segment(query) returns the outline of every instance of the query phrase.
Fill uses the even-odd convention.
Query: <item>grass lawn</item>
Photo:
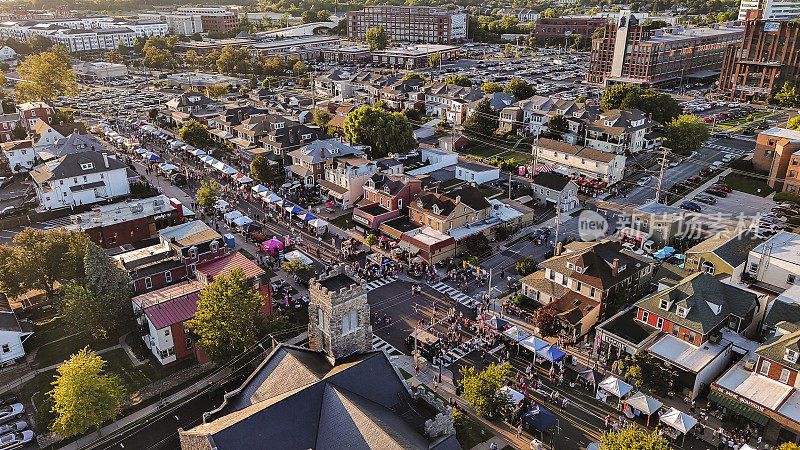
[[[491,437],[491,433],[487,431],[485,427],[465,414],[456,412],[455,415],[455,422],[456,438],[463,449],[470,449],[487,440]]]
[[[34,415],[36,426],[34,430],[40,433],[46,430],[55,418],[51,411],[52,403],[47,393],[52,390],[52,383],[55,379],[56,369],[41,373],[24,385],[19,392],[19,397],[22,402],[27,402],[29,399],[34,406],[36,411]]]
[[[479,186],[479,190],[483,193],[486,198],[490,198],[503,192],[499,189],[487,186]]]
[[[507,151],[507,149],[496,146],[479,143],[473,143],[468,145],[464,148],[460,150],[460,152],[477,156],[483,158],[489,158],[496,155]]]
[[[33,364],[37,368],[43,368],[64,361],[81,349],[87,346],[92,350],[100,350],[119,344],[118,338],[102,339],[96,340],[87,332],[82,333],[56,342],[49,343],[38,348]]]
[[[757,178],[740,175],[733,176],[729,175],[725,177],[725,183],[729,185],[734,190],[743,192],[762,197],[765,197],[773,192],[773,189],[767,185],[765,180],[761,178]]]
[[[352,213],[345,213],[335,218],[328,221],[328,222],[337,227],[343,230],[346,230],[353,227]]]

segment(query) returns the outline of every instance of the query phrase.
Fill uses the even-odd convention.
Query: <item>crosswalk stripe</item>
[[[373,290],[393,282],[397,280],[397,278],[393,276],[382,278],[367,283],[366,288],[369,290]]]
[[[390,344],[381,338],[374,334],[373,333],[372,345],[373,349],[381,350],[385,350],[387,354],[393,356],[402,355],[403,353],[395,347]]]
[[[469,296],[464,294],[460,292],[456,289],[442,282],[438,282],[435,284],[431,285],[432,288],[444,294],[449,296],[460,303],[466,306],[471,306],[472,300]]]

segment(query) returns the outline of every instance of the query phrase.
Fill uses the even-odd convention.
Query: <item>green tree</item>
[[[51,39],[43,35],[35,34],[28,41],[31,47],[32,51],[36,53],[40,53],[50,49],[54,45]]]
[[[371,234],[367,236],[365,240],[366,244],[370,246],[371,247],[377,244],[378,242],[378,237],[373,234]]]
[[[383,157],[391,153],[405,153],[412,149],[416,148],[417,144],[414,138],[412,128],[408,120],[401,112],[390,112],[380,108],[367,106],[362,106],[348,114],[343,125],[346,138],[351,142],[371,146],[367,152],[370,158],[375,159]]]
[[[272,169],[269,158],[266,155],[262,154],[255,157],[251,163],[251,177],[259,182],[259,183],[266,184],[272,181],[275,175]]]
[[[218,98],[228,93],[228,86],[220,84],[216,85],[212,85],[206,86],[205,91],[205,96],[212,98]]]
[[[800,446],[794,443],[789,442],[785,442],[780,445],[777,449],[778,450],[800,450]]]
[[[508,87],[503,91],[514,95],[517,100],[524,100],[529,98],[536,94],[535,89],[525,81],[519,78],[515,78],[510,81]]]
[[[551,8],[547,8],[541,13],[541,17],[546,18],[557,18],[561,16],[561,12],[558,10]]]
[[[499,92],[503,92],[504,88],[499,83],[493,82],[486,82],[482,84],[482,89],[485,94],[491,94]]]
[[[199,190],[198,190],[196,195],[198,204],[208,212],[215,208],[220,198],[219,185],[213,181],[203,181]]]
[[[422,75],[416,72],[409,72],[404,75],[401,80],[403,81],[412,80],[419,80],[423,82],[427,81],[425,77]]]
[[[607,111],[615,109],[638,109],[647,114],[653,114],[653,119],[663,124],[667,123],[681,114],[683,109],[679,102],[674,99],[668,94],[652,90],[644,90],[632,85],[621,84],[607,88],[604,92],[600,104],[602,110]]]
[[[489,136],[495,133],[499,124],[499,115],[491,106],[488,98],[484,98],[476,105],[473,112],[468,116],[463,125],[465,132],[485,136]]]
[[[442,56],[441,52],[436,52],[429,55],[428,64],[429,62],[429,67],[432,69],[439,67],[442,61]]]
[[[536,262],[533,258],[525,257],[517,262],[515,265],[515,269],[517,273],[521,276],[525,276],[530,274],[536,271]]]
[[[105,373],[105,361],[86,347],[72,356],[57,368],[53,389],[49,394],[53,402],[53,412],[56,416],[51,431],[63,437],[69,437],[83,433],[90,429],[99,427],[104,422],[115,417],[120,410],[122,400],[126,394],[124,386],[115,375]]]
[[[217,68],[220,72],[233,75],[237,75],[249,73],[251,71],[250,62],[250,55],[248,50],[246,47],[236,48],[229,46],[225,46],[221,51],[219,57],[216,61]]]
[[[303,261],[299,259],[295,258],[296,259],[286,259],[282,264],[282,269],[291,275],[297,275],[309,269],[311,267]]]
[[[213,282],[203,288],[201,292],[196,314],[186,325],[200,337],[198,344],[216,362],[225,361],[255,345],[264,331],[265,323],[261,315],[264,298],[260,293],[254,290],[252,281],[245,278],[243,270],[237,268],[225,275],[218,275]]]
[[[633,425],[614,431],[608,431],[601,436],[602,446],[603,450],[669,450],[671,447],[669,443],[655,432]]]
[[[569,131],[569,125],[567,119],[563,115],[557,114],[548,119],[548,129],[560,135]]]
[[[104,53],[104,58],[106,62],[114,64],[118,64],[122,62],[122,57],[117,50],[110,50],[110,51]]]
[[[134,52],[141,54],[143,52],[145,44],[146,44],[146,39],[140,37],[136,37],[134,41],[133,48]]]
[[[23,81],[16,85],[17,98],[21,100],[45,100],[54,99],[58,97],[72,95],[79,91],[74,72],[72,70],[69,54],[63,46],[56,46],[53,50],[30,55],[18,66],[17,71]]]
[[[791,118],[788,122],[788,128],[796,130],[800,128],[800,116],[796,116]]]
[[[459,86],[468,87],[472,86],[472,81],[468,77],[461,75],[448,75],[445,79],[445,83]]]
[[[85,329],[91,332],[95,338],[102,338],[122,329],[131,322],[132,316],[129,285],[131,281],[128,272],[120,268],[111,257],[106,254],[103,249],[89,241],[84,259],[85,282],[74,281],[66,285],[61,305],[61,311],[64,318],[78,329]]]
[[[664,126],[663,129],[665,137],[665,146],[669,148],[674,152],[683,155],[687,155],[700,149],[705,141],[709,138],[710,133],[708,125],[694,115],[681,115]]]
[[[492,254],[492,247],[486,235],[482,233],[477,233],[470,236],[465,239],[466,247],[471,255],[476,256],[480,258],[488,256]]]
[[[121,38],[118,42],[117,50],[120,55],[125,56],[129,55],[130,51],[128,47],[122,42]]]
[[[474,366],[465,366],[460,369],[461,377],[460,383],[463,390],[463,396],[479,415],[492,417],[499,413],[501,409],[511,402],[508,396],[497,391],[505,385],[505,378],[509,375],[511,368],[510,363],[505,363],[499,366],[493,363],[483,371],[477,373]]]
[[[21,140],[27,138],[28,134],[27,131],[21,122],[17,122],[15,127],[12,130],[12,137],[17,140]]]
[[[179,135],[182,141],[197,148],[204,148],[211,144],[211,138],[207,127],[193,119],[184,124],[179,131]]]
[[[787,81],[783,85],[780,90],[775,93],[773,97],[773,102],[785,107],[794,107],[800,105],[800,91],[798,91],[797,85]]]
[[[378,28],[374,27],[367,31],[366,36],[366,40],[369,45],[371,51],[382,50],[388,47],[389,43],[388,35],[386,31],[382,25]]]
[[[323,132],[327,134],[327,130],[329,122],[332,118],[330,113],[328,111],[321,109],[316,109],[313,114],[313,123],[319,127]]]
[[[301,61],[297,61],[292,68],[292,71],[295,76],[299,76],[304,74],[308,72],[308,67],[305,63]]]

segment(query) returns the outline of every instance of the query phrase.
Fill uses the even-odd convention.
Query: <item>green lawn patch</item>
[[[487,186],[479,186],[479,190],[483,193],[486,198],[490,198],[503,192],[499,189]]]
[[[502,148],[497,146],[484,144],[480,143],[474,143],[468,145],[464,148],[459,151],[462,153],[469,154],[477,156],[483,158],[489,158],[504,152],[508,150],[507,148]]]
[[[454,412],[456,437],[462,448],[466,449],[470,449],[483,442],[491,438],[491,434],[484,426],[465,414],[460,412]]]
[[[36,424],[34,430],[39,433],[45,432],[55,418],[51,411],[52,403],[47,393],[52,390],[52,383],[55,379],[56,369],[39,374],[24,385],[19,391],[19,397],[22,402],[30,401],[34,406],[35,410],[34,417]]]
[[[41,368],[62,362],[83,348],[87,346],[92,350],[101,350],[119,344],[118,338],[94,339],[87,331],[82,333],[68,338],[46,344],[38,348],[33,364],[34,368]]]
[[[456,178],[455,178],[448,180],[440,184],[440,188],[444,190],[449,190],[457,185],[464,183],[466,183],[464,181]]]
[[[353,227],[352,213],[345,213],[335,218],[327,221],[337,227],[343,230],[346,230]]]
[[[766,184],[765,179],[752,177],[739,174],[733,176],[731,174],[725,177],[725,183],[729,185],[734,190],[743,192],[761,197],[765,197],[773,192],[774,190]]]

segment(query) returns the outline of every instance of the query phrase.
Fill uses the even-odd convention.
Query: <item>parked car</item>
[[[713,137],[720,138],[730,138],[730,133],[728,132],[724,132],[724,131],[722,132],[715,132],[713,136]]]
[[[700,177],[696,176],[692,176],[686,180],[686,184],[692,185],[697,184],[699,184],[702,180]]]
[[[700,205],[691,201],[683,201],[680,206],[681,209],[684,209],[695,212],[701,212],[702,209]]]
[[[645,176],[638,180],[637,185],[641,186],[645,186],[651,182],[652,178],[649,176]]]
[[[797,214],[797,209],[795,208],[781,207],[772,207],[770,211],[777,214]]]
[[[712,197],[708,196],[704,196],[696,195],[691,201],[703,203],[711,205],[716,203],[716,199]]]
[[[727,185],[723,183],[715,183],[710,187],[721,190],[727,193],[728,193],[732,192],[732,188],[731,188]]]
[[[713,195],[717,197],[727,197],[727,193],[721,190],[716,189],[712,188],[709,188],[704,191],[707,193]]]
[[[704,168],[699,171],[699,175],[702,177],[706,177],[710,175],[713,171],[713,169],[711,168]]]
[[[675,161],[671,161],[668,166],[671,168],[672,168],[676,167],[680,165],[682,161],[680,160],[673,160]]]
[[[26,446],[33,441],[35,435],[33,431],[29,430],[10,433],[0,436],[0,449],[8,450],[20,448]]]
[[[722,161],[727,163],[733,160],[735,156],[735,155],[728,153],[729,154],[725,154],[722,158]]]
[[[28,423],[23,420],[12,422],[0,425],[0,435],[5,435],[5,434],[23,430],[28,428]]]
[[[24,405],[20,403],[15,403],[13,404],[7,405],[0,407],[0,423],[4,423],[9,421],[13,419],[22,419],[24,410]]]

